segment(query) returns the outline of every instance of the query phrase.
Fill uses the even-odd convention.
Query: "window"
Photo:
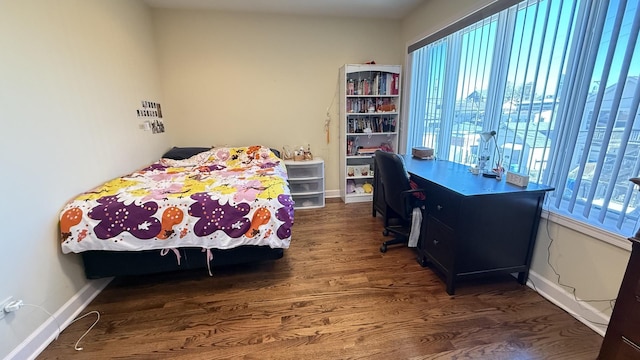
[[[640,100],[640,49],[638,37],[640,14],[637,1],[613,0],[528,0],[508,8],[423,46],[410,48],[410,85],[406,153],[414,146],[431,146],[439,158],[470,165],[476,164],[482,147],[479,132],[495,130],[499,152],[492,148],[494,165],[499,162],[506,170],[529,174],[531,181],[549,184],[557,189],[546,198],[550,210],[625,236],[635,231],[640,213],[640,194],[628,180],[640,175],[640,115],[638,111]]]

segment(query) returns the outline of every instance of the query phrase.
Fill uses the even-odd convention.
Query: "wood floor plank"
[[[370,204],[346,204],[330,199],[324,209],[296,211],[292,242],[284,257],[275,261],[216,269],[212,278],[203,270],[115,279],[88,307],[86,311],[99,310],[102,319],[84,339],[81,353],[73,349],[74,343],[92,323],[92,316],[71,324],[37,359],[422,359],[595,359],[602,341],[600,336],[530,289],[520,285],[510,276],[461,282],[454,297],[447,295],[442,277],[418,264],[414,250],[401,246],[390,247],[384,255],[378,251],[383,240],[381,219],[372,217]]]

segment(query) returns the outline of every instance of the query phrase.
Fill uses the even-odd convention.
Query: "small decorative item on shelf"
[[[304,147],[305,146],[300,146],[296,148],[296,149],[293,153],[293,160],[296,161],[313,160],[313,156],[310,149],[310,144],[308,144],[306,151]]]
[[[347,180],[347,182],[346,189],[347,193],[354,193],[356,190],[356,185],[354,180]]]
[[[345,155],[350,156],[355,155],[357,151],[357,137],[349,137],[347,143],[347,154]]]
[[[304,160],[313,160],[313,156],[310,149],[310,144],[308,144],[307,151],[304,152]]]
[[[284,147],[283,145],[282,158],[284,160],[293,160],[293,153],[289,147],[285,145]]]
[[[394,112],[396,111],[396,107],[395,104],[389,103],[385,104],[382,104],[378,106],[377,111],[380,112]]]
[[[390,143],[381,143],[379,149],[386,152],[394,152],[393,148]]]

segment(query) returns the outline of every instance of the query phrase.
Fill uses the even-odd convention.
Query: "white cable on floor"
[[[97,318],[94,322],[77,341],[74,346],[74,348],[77,352],[83,350],[83,348],[78,346],[80,342],[93,328],[97,324],[100,319],[100,315],[99,312],[94,310],[87,313],[75,319],[68,324],[70,325],[79,320],[93,313],[97,314]],[[40,309],[49,315],[54,321],[57,327],[57,332],[54,341],[57,340],[62,330],[58,322],[56,317],[49,312],[44,308],[38,305],[30,304],[23,304],[23,306],[28,306],[35,307]]]
[[[83,348],[78,346],[80,342],[93,328],[99,321],[100,319],[100,314],[98,311],[94,310],[87,313],[73,320],[69,325],[70,325],[79,320],[93,313],[94,313],[98,316],[94,322],[77,341],[74,346],[75,351],[79,351],[83,350]]]

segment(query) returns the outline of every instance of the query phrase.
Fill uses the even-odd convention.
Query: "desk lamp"
[[[493,131],[483,132],[479,134],[485,143],[486,143],[493,139],[495,146],[496,151],[498,154],[498,159],[496,162],[497,169],[501,168],[500,162],[501,164],[502,157],[495,137],[497,133],[496,131],[492,130]],[[501,175],[500,173],[490,170],[484,171],[483,169],[482,176],[487,177],[495,178]]]

